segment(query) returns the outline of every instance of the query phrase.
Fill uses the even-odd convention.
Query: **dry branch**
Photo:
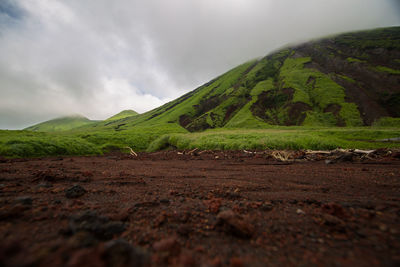
[[[127,146],[128,147],[124,147],[130,150],[130,155],[137,157],[138,156],[136,152],[133,151],[133,149]]]

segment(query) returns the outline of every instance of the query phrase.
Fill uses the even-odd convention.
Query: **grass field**
[[[381,148],[400,148],[400,142],[380,142],[381,139],[400,137],[400,128],[372,127],[346,128],[290,127],[273,127],[266,129],[214,129],[196,133],[190,133],[175,123],[168,126],[152,127],[139,127],[124,131],[100,131],[84,132],[76,131],[53,133],[48,133],[24,131],[0,131],[0,156],[7,157],[34,157],[68,155],[96,155],[115,150],[128,151],[125,147],[130,147],[136,151],[147,151],[151,152],[166,149],[190,149],[197,148],[203,150],[229,150],[250,149],[254,150],[277,149],[312,149],[317,150],[321,149],[350,148],[370,149]]]

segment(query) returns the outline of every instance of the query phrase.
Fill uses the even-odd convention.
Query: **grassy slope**
[[[148,151],[155,151],[167,148],[188,149],[192,149],[196,148],[204,150],[227,150],[250,149],[260,150],[271,149],[311,149],[318,150],[325,149],[346,148],[350,149],[355,148],[371,149],[382,148],[396,148],[400,147],[400,143],[377,142],[377,140],[396,137],[400,136],[400,128],[337,128],[301,127],[296,126],[290,127],[285,127],[279,126],[269,129],[253,129],[249,130],[241,129],[215,129],[209,130],[199,133],[189,133],[165,135],[156,140],[149,145]]]
[[[116,149],[123,149],[128,146],[137,151],[155,151],[168,148],[187,149],[197,148],[202,149],[232,150],[237,149],[313,149],[356,148],[372,149],[377,148],[400,148],[400,143],[392,142],[380,142],[376,140],[398,137],[400,136],[400,128],[374,127],[345,128],[315,127],[304,127],[294,126],[290,127],[274,126],[269,129],[212,129],[197,133],[189,133],[182,128],[172,126],[163,128],[143,127],[120,132],[106,131],[82,132],[65,132],[49,133],[25,131],[0,131],[0,155],[6,157],[32,157],[66,155],[82,155],[99,154]]]
[[[14,131],[0,130],[0,155],[7,157],[35,157],[46,156],[69,155],[81,155],[100,154],[102,151],[94,144],[73,135],[63,135],[59,133],[50,133],[26,131]]]

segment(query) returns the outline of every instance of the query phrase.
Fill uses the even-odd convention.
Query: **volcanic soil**
[[[273,159],[266,155],[241,152],[210,152],[186,154],[170,151],[154,153],[140,153],[137,157],[121,154],[112,154],[104,156],[25,159],[0,159],[0,266],[400,266],[400,161],[398,155],[386,155],[378,158],[352,161],[326,161],[322,158],[284,162]]]

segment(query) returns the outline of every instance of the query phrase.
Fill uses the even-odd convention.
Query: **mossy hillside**
[[[251,111],[251,106],[258,101],[258,95],[264,92],[274,89],[274,83],[272,77],[270,79],[258,82],[256,86],[250,91],[251,100],[242,107],[232,118],[225,126],[227,128],[233,128],[237,127],[238,128],[242,127],[257,128],[264,128],[270,125],[266,123],[262,119],[254,115]]]
[[[311,61],[311,57],[307,57],[303,58],[287,58],[281,70],[280,75],[284,88],[290,88],[294,89],[293,100],[294,103],[299,102],[305,103],[312,107],[312,111],[307,112],[307,117],[305,120],[304,125],[318,125],[333,126],[337,124],[339,119],[344,120],[347,126],[362,126],[362,121],[357,106],[353,103],[348,103],[344,100],[346,96],[344,88],[336,83],[327,75],[313,69],[304,68],[304,64]],[[332,115],[324,114],[329,105],[333,105],[334,104],[339,105],[341,108],[339,114],[339,118],[333,119]]]

